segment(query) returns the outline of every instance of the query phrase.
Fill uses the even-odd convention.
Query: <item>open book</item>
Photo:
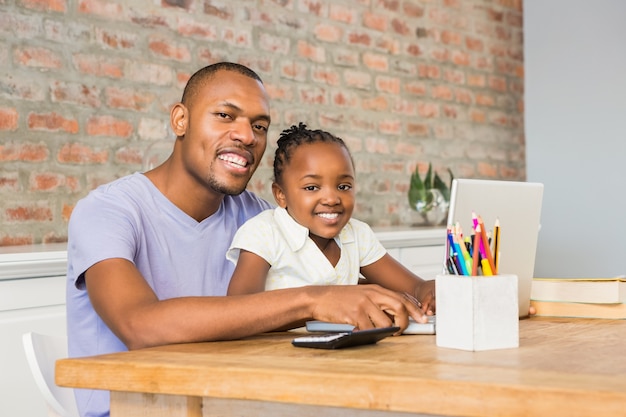
[[[570,278],[566,279],[554,278],[533,278],[531,290],[531,300],[542,301],[552,301],[582,303],[626,303],[626,276],[622,276],[611,278]]]

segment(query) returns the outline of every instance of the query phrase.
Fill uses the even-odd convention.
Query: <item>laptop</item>
[[[527,317],[530,303],[530,294],[534,269],[544,186],[540,183],[491,180],[465,179],[454,179],[452,184],[448,217],[448,225],[459,223],[465,236],[471,234],[473,230],[472,212],[482,218],[487,231],[492,232],[497,218],[500,225],[500,243],[498,273],[505,274],[514,274],[518,276],[519,317]],[[444,252],[443,273],[448,273],[446,262],[448,254]]]

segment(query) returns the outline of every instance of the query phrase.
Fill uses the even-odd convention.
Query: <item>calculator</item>
[[[337,349],[363,345],[374,344],[380,340],[392,335],[400,330],[400,327],[395,326],[391,327],[379,328],[356,331],[348,331],[344,332],[303,336],[292,339],[292,346],[325,349]]]

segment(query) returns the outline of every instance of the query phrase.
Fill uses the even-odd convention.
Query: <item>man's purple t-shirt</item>
[[[74,209],[69,223],[68,246],[67,315],[69,357],[88,356],[127,350],[125,346],[108,328],[93,309],[84,285],[84,272],[93,265],[105,259],[122,258],[133,262],[160,300],[188,296],[225,296],[234,266],[225,256],[235,232],[247,219],[273,206],[246,190],[238,196],[226,196],[217,212],[199,223],[170,202],[142,173],[135,173],[99,187],[78,203]],[[109,396],[107,391],[87,390],[76,390],[77,403],[81,416],[107,416],[109,412]]]

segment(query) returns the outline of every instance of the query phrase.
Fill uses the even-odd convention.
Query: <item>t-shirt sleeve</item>
[[[387,253],[386,249],[382,245],[369,225],[361,221],[352,218],[351,222],[352,228],[355,235],[355,240],[358,245],[359,259],[359,263],[360,267],[367,266],[379,260]]]
[[[121,258],[133,261],[136,243],[136,229],[133,225],[132,216],[128,208],[112,202],[104,197],[94,194],[82,200],[75,206],[71,216],[68,228],[68,276],[74,283],[77,288],[84,289],[84,272],[93,265],[105,259]]]
[[[236,264],[239,256],[240,250],[245,250],[259,256],[271,265],[274,263],[275,256],[274,239],[274,228],[267,220],[273,214],[273,210],[267,210],[250,219],[241,226],[237,231],[226,255],[227,259]]]

